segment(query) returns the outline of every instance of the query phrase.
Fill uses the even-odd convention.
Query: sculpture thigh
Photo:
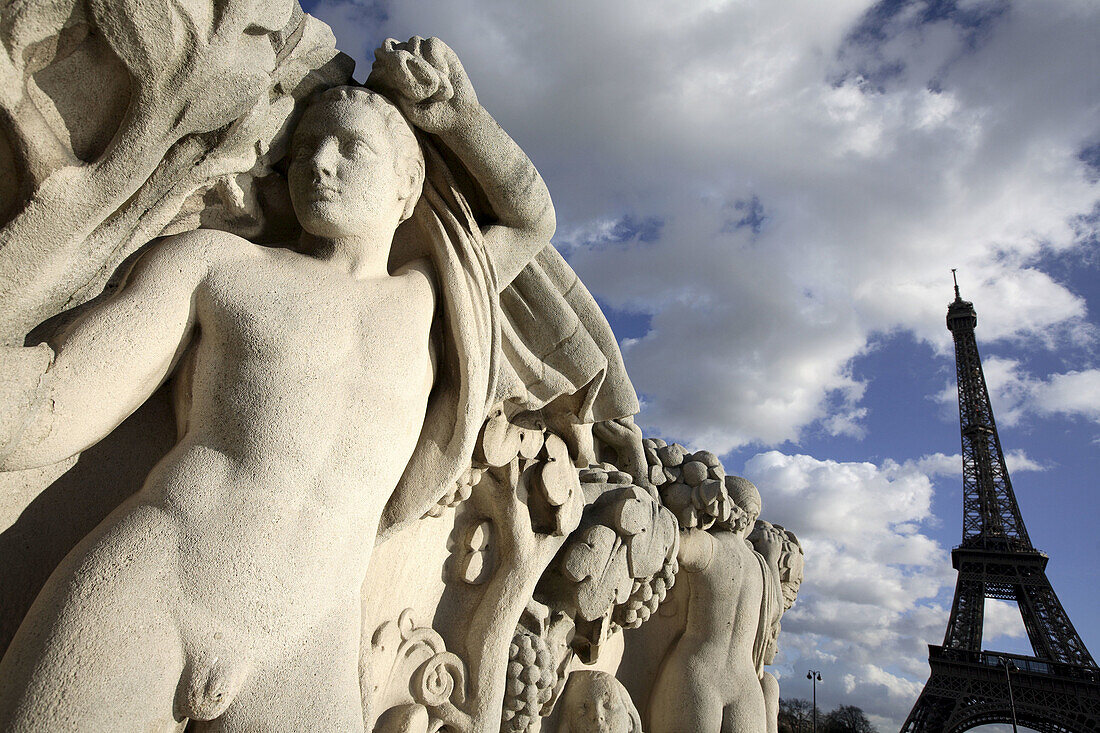
[[[765,671],[761,678],[761,685],[764,697],[767,720],[767,733],[778,733],[778,709],[780,694],[780,687],[776,678],[770,673]]]
[[[724,698],[716,684],[719,680],[715,679],[721,668],[701,662],[709,656],[687,648],[688,644],[682,638],[675,645],[663,662],[651,692],[648,707],[649,717],[647,731],[651,733],[718,733],[722,730]]]
[[[176,570],[178,537],[175,525],[161,510],[138,503],[136,496],[123,504],[67,556],[50,577],[0,664],[0,730],[16,733],[135,730],[175,730],[175,700],[186,658],[176,619],[181,594]]]

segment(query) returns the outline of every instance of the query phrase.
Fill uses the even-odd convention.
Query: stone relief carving
[[[7,730],[359,730],[419,732],[669,730],[674,719],[718,731],[724,717],[751,731],[774,719],[778,687],[762,667],[775,657],[780,616],[793,602],[802,578],[802,551],[793,533],[757,519],[761,502],[753,484],[727,474],[715,455],[643,437],[633,418],[639,407],[613,334],[593,298],[552,244],[554,206],[533,164],[482,107],[457,55],[439,39],[386,40],[363,87],[350,82],[351,60],[336,51],[330,30],[288,0],[185,0],[162,7],[134,0],[12,2],[0,10],[0,169],[0,293],[5,304],[0,322],[0,489],[8,534],[66,484],[75,460],[89,483],[121,483],[86,511],[85,528],[38,561],[41,580],[5,599],[0,621],[18,627],[0,662],[0,728]],[[163,444],[121,478],[107,470],[100,441],[152,439],[118,426],[126,420],[169,420],[148,406],[167,395],[173,408]],[[722,673],[698,680],[688,673],[704,657]],[[652,625],[662,644],[638,644]]]
[[[640,717],[627,691],[616,678],[606,672],[578,671],[571,674],[562,698],[563,722],[559,730],[563,733],[642,733]]]

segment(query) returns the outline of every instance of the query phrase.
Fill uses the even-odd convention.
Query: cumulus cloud
[[[999,424],[1015,425],[1028,416],[1047,417],[1059,416],[1082,419],[1100,424],[1100,369],[1095,368],[1051,374],[1045,377],[1036,377],[1026,370],[1019,360],[996,356],[983,359],[983,368],[995,416]],[[936,398],[945,405],[957,405],[957,387],[948,383]]]
[[[927,533],[936,522],[931,512],[934,475],[954,475],[959,458],[938,454],[903,463],[888,460],[881,463],[843,462],[770,451],[754,455],[744,466],[743,473],[760,487],[764,500],[763,516],[796,530],[806,551],[806,578],[797,603],[785,618],[781,655],[776,662],[781,675],[788,675],[784,694],[800,697],[798,672],[806,667],[820,668],[827,681],[818,691],[824,709],[855,699],[865,710],[898,728],[928,675],[926,644],[942,639],[954,576],[946,550]]]
[[[958,477],[961,481],[961,454],[947,455],[941,453],[933,453],[906,464],[929,476],[945,476]],[[1028,456],[1023,449],[1013,449],[1004,454],[1006,465],[1010,473],[1029,472],[1038,472],[1048,470],[1047,465]]]
[[[384,36],[440,35],[457,50],[483,103],[531,156],[550,186],[560,219],[556,242],[599,300],[619,312],[640,314],[648,330],[622,344],[627,367],[643,399],[646,430],[723,453],[742,445],[775,446],[813,431],[856,438],[865,432],[867,383],[852,367],[877,336],[908,332],[949,359],[951,343],[943,322],[952,266],[958,268],[964,297],[978,304],[982,339],[1050,348],[1098,342],[1083,298],[1045,266],[1051,256],[1085,256],[1100,240],[1100,183],[1095,99],[1100,98],[1100,65],[1100,5],[1087,0],[990,0],[871,2],[867,0],[669,3],[652,0],[522,3],[505,0],[319,1],[311,11],[333,25],[341,47],[364,63]],[[757,454],[743,472],[766,489],[766,515],[799,531],[809,550],[808,584],[787,622],[782,665],[813,659],[827,670],[824,696],[843,693],[897,729],[927,674],[926,643],[942,639],[954,576],[945,550],[930,537],[933,479],[957,480],[960,458],[938,454],[907,462],[845,463],[771,452]],[[1065,415],[1100,422],[1100,372],[1091,363],[1062,365],[1063,374],[1038,373],[1021,359],[985,361],[998,421],[1008,425],[1026,415]],[[1009,470],[1040,470],[1045,466],[1012,451]],[[954,385],[939,396],[955,405]]]
[[[1100,77],[1080,71],[1100,64],[1094,33],[1100,11],[1094,3],[1070,2],[966,3],[935,14],[922,2],[871,5],[864,0],[780,3],[668,3],[609,0],[585,3],[440,2],[364,3],[325,0],[313,12],[333,23],[342,47],[362,59],[384,35],[441,34],[458,50],[485,103],[535,160],[552,188],[560,218],[558,244],[603,303],[650,316],[651,331],[624,348],[632,378],[647,400],[641,420],[655,430],[724,452],[737,446],[797,439],[812,424],[835,436],[861,434],[863,385],[851,377],[851,362],[867,350],[871,334],[906,329],[946,350],[948,342],[942,323],[949,267],[959,267],[968,298],[997,305],[982,322],[986,337],[1092,338],[1082,299],[1039,267],[1044,254],[1074,249],[1097,235],[1088,216],[1100,197],[1100,186],[1079,154],[1098,134],[1092,101],[1100,95]],[[660,222],[631,236],[630,222]]]

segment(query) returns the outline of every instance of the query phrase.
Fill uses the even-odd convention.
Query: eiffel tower
[[[1100,732],[1100,672],[1044,574],[1048,557],[1032,547],[1011,486],[995,424],[974,334],[977,318],[972,303],[961,299],[956,279],[954,300],[948,307],[947,326],[954,336],[962,443],[963,479],[963,540],[952,552],[952,565],[959,573],[943,645],[929,645],[930,677],[903,726],[902,733],[957,733],[986,723],[1019,724],[1044,733]],[[1034,656],[1026,656],[981,650],[985,598],[1015,601],[1021,613]]]

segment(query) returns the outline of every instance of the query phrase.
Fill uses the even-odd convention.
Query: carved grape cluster
[[[633,485],[633,479],[629,474],[618,469],[612,464],[606,463],[594,464],[579,470],[579,479],[582,484],[603,484],[611,488],[623,487]]]
[[[446,509],[456,506],[470,497],[473,489],[481,480],[483,473],[482,469],[471,465],[462,472],[456,481],[442,498],[426,512],[425,517],[440,517]]]
[[[647,621],[665,599],[669,590],[673,587],[678,569],[678,563],[674,552],[670,557],[666,557],[665,561],[659,573],[649,578],[635,579],[629,599],[626,603],[616,607],[611,620],[626,630],[636,628]]]
[[[544,713],[543,709],[552,699],[557,678],[553,654],[544,638],[520,627],[510,644],[505,697],[502,714],[501,733],[528,731],[536,726]]]

